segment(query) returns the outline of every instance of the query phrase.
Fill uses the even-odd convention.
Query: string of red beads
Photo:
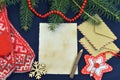
[[[84,11],[85,5],[86,7],[87,0],[83,0],[85,1],[83,2],[81,8],[79,12],[75,17],[71,18],[65,17],[67,16],[63,15],[65,14],[60,11],[56,10],[52,10],[44,14],[41,14],[36,11],[32,6],[31,0],[28,0],[28,6],[31,11],[37,16],[41,18],[45,18],[51,15],[52,14],[58,14],[59,15],[64,19],[69,22],[73,22],[79,18],[82,14]]]

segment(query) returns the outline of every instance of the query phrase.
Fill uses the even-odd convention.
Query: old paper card
[[[68,23],[58,24],[57,29],[54,31],[50,31],[48,27],[51,25],[47,23],[40,23],[40,27],[39,42],[39,62],[42,63],[46,64],[47,66],[47,70],[48,68],[47,73],[50,74],[70,74],[75,58],[77,55],[77,24],[75,23]],[[77,71],[76,72],[77,74]]]

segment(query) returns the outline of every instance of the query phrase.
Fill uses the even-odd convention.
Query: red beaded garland
[[[28,6],[31,11],[37,16],[41,18],[45,18],[51,15],[52,14],[58,14],[59,15],[64,19],[69,22],[72,22],[76,20],[81,16],[84,11],[85,5],[86,7],[87,0],[84,0],[83,4],[82,2],[82,6],[79,12],[75,17],[71,18],[66,17],[61,11],[56,10],[52,10],[44,14],[41,14],[36,11],[32,6],[31,0],[28,0]]]

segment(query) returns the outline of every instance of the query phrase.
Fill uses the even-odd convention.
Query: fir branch
[[[85,17],[85,16],[86,14],[87,17],[88,18],[89,16],[88,22],[92,23],[93,24],[100,24],[101,22],[102,21],[98,21],[100,20],[95,17],[91,15],[87,12],[84,10],[83,13],[85,14],[84,16]],[[78,3],[74,0],[72,0],[75,5],[80,9],[81,9],[81,8]],[[83,18],[85,19],[87,19],[85,18]]]
[[[33,16],[33,14],[29,9],[27,4],[27,0],[21,0],[20,11],[20,15],[21,25],[24,30],[27,31],[31,25]]]
[[[21,1],[19,0],[5,0],[6,5],[9,6],[14,4],[14,5],[19,2]]]
[[[93,11],[93,9],[90,4],[91,4],[90,1],[88,1],[86,7],[85,5],[85,9],[83,13],[80,18],[84,20],[88,20],[88,18],[90,22],[94,22],[98,23],[99,21],[95,18],[92,16],[96,13]],[[79,11],[83,2],[83,0],[71,0],[71,8],[74,13],[77,14]]]
[[[70,0],[49,0],[51,6],[50,8],[51,10],[55,10],[62,11],[65,15],[67,11],[67,8],[68,10]],[[62,18],[58,15],[54,15],[56,14],[52,15],[49,17],[49,18],[48,22],[51,23],[60,23],[64,22]],[[53,26],[49,27],[51,30],[54,30],[56,27],[57,26],[51,27]]]
[[[120,13],[117,9],[116,9],[112,3],[105,0],[88,0],[87,4],[85,8],[85,12],[86,12],[90,15],[92,16],[96,14],[97,14],[104,17],[105,18],[109,19],[110,20],[114,20],[119,22],[120,20],[120,15],[119,17]],[[92,20],[89,16],[84,13],[83,13],[81,17],[83,20],[90,19],[91,19],[92,22],[95,22],[93,21]],[[74,7],[71,7],[74,12],[77,13],[79,11],[79,7],[78,7],[72,3],[72,6]],[[76,2],[80,5],[82,5],[83,0],[76,0]]]
[[[26,31],[31,27],[34,15],[29,9],[27,4],[27,0],[21,0],[20,9],[20,18],[22,29]],[[36,5],[35,1],[33,0],[32,0],[32,4],[34,8]]]
[[[115,5],[120,5],[120,0],[107,0],[110,2],[114,4]]]
[[[111,20],[112,19],[113,20],[120,21],[120,15],[119,17],[120,14],[118,10],[113,6],[112,5],[111,3],[103,0],[90,0],[94,5],[95,6],[95,10],[96,10],[98,14],[104,17],[106,17],[106,18]]]

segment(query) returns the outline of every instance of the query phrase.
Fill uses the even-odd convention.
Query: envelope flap
[[[100,35],[103,36],[108,37],[106,38],[110,38],[116,40],[117,38],[114,34],[103,21],[98,15],[94,15],[99,19],[100,19],[101,23],[100,25],[95,26],[95,32]]]
[[[114,51],[112,52],[118,53],[119,52],[119,48],[112,42],[107,45],[101,49],[99,50],[94,49],[92,45],[91,46],[91,42],[90,44],[89,41],[85,38],[81,38],[79,41],[83,46],[89,53],[90,54],[93,56],[96,56],[100,54],[101,53],[108,51]],[[114,55],[109,54],[107,55],[106,56],[107,60],[108,60]]]
[[[117,53],[119,52],[119,48],[112,42],[110,43],[109,44],[105,46],[105,48],[113,51]]]

